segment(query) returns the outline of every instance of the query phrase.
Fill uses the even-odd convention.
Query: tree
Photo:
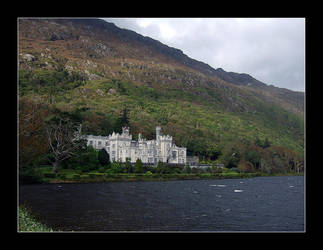
[[[126,158],[126,163],[124,165],[125,169],[124,169],[126,173],[132,173],[133,171],[131,163],[130,159],[131,160],[130,158]]]
[[[143,173],[143,165],[141,160],[139,159],[137,159],[135,165],[135,173]]]
[[[52,162],[53,170],[56,174],[58,171],[58,165],[63,161],[71,157],[77,153],[77,151],[86,146],[86,139],[82,136],[81,131],[81,124],[75,124],[67,117],[56,115],[47,120],[46,125],[46,130],[48,141],[49,147],[53,158]]]
[[[114,127],[114,131],[116,132],[120,132],[118,133],[122,132],[122,127],[129,127],[129,121],[128,112],[126,108],[127,107],[125,107],[122,112],[122,115],[120,117],[119,116],[115,122]]]
[[[105,149],[103,148],[99,151],[98,156],[99,163],[103,166],[106,166],[110,164],[110,159],[109,155]]]
[[[264,143],[263,144],[263,148],[267,148],[270,147],[271,144],[267,137],[266,136]]]
[[[47,138],[44,128],[45,128],[45,119],[50,113],[48,107],[42,103],[42,100],[37,100],[35,97],[32,101],[24,97],[19,97],[19,122],[18,126],[19,130],[19,166],[21,169],[30,165],[39,157],[48,153]]]
[[[126,106],[123,110],[123,113],[121,119],[121,125],[122,127],[129,126],[129,121],[128,112],[126,108]]]
[[[250,149],[252,150],[247,151],[245,156],[245,160],[252,163],[255,168],[258,169],[260,166],[260,155],[256,150]]]
[[[254,168],[252,164],[252,163],[249,162],[244,160],[240,160],[238,164],[237,165],[238,170],[241,172],[245,172],[247,173],[254,172]]]

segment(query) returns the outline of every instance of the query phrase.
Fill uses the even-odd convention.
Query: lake
[[[211,231],[224,232],[259,231],[263,232],[274,231],[303,232],[305,228],[304,221],[304,176],[278,176],[276,177],[261,177],[237,179],[188,180],[145,182],[121,182],[66,184],[50,184],[22,185],[19,189],[20,204],[26,204],[41,221],[54,229],[65,231],[159,231]]]

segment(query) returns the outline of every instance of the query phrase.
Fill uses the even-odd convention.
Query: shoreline
[[[148,175],[144,174],[113,174],[97,173],[92,175],[88,174],[74,176],[70,178],[63,178],[59,177],[49,178],[43,178],[39,184],[52,184],[75,183],[83,183],[118,182],[126,182],[149,181],[163,181],[186,180],[193,180],[216,179],[232,179],[261,177],[284,176],[304,176],[304,173],[280,173],[270,174],[257,172],[255,173],[234,173],[215,173],[183,174],[152,174]]]

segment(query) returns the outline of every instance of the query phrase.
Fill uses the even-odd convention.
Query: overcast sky
[[[167,45],[181,50],[190,57],[208,64],[214,68],[221,68],[229,72],[246,73],[263,82],[272,85],[297,91],[305,91],[305,18],[103,18],[104,20],[115,23],[118,27],[132,30],[142,35],[151,37]]]

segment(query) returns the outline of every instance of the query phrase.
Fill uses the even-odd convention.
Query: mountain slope
[[[131,130],[134,135],[141,131],[146,137],[153,137],[155,125],[160,124],[165,133],[174,135],[177,144],[187,146],[190,152],[201,155],[210,155],[214,152],[223,150],[228,143],[238,141],[245,143],[253,142],[257,137],[263,140],[267,137],[274,145],[286,147],[302,155],[304,148],[304,123],[303,112],[304,94],[266,85],[246,74],[239,74],[213,68],[206,64],[190,58],[181,51],[163,44],[155,40],[98,19],[19,19],[19,94],[21,98],[39,102],[58,109],[76,114],[83,120],[85,133],[106,134],[119,128],[117,122],[125,106],[129,113]]]

